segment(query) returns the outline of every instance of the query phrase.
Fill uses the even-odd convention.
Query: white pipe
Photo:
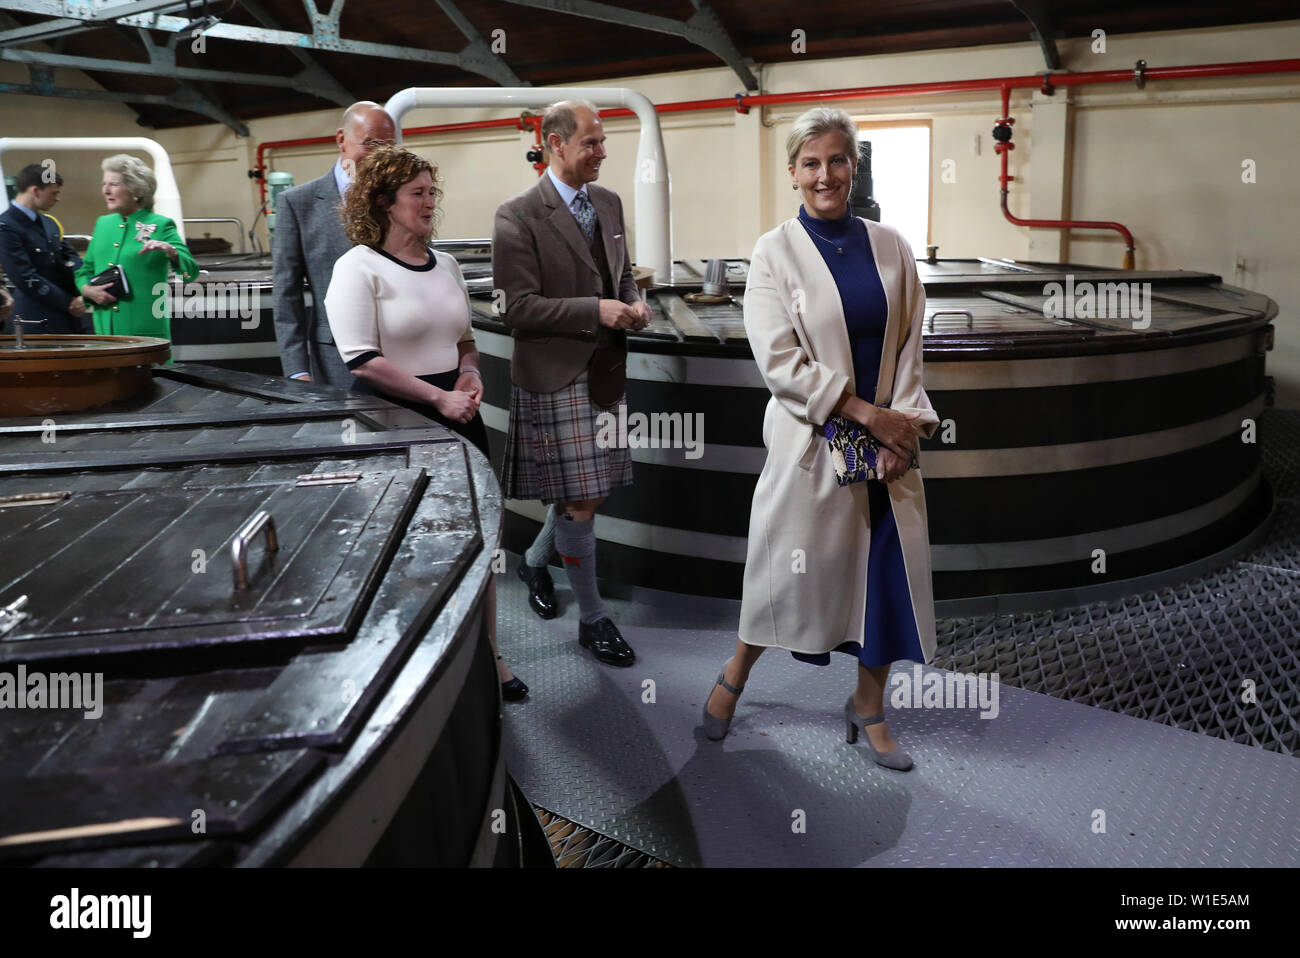
[[[0,141],[0,179],[3,179],[3,157],[5,152],[16,150],[35,151],[47,155],[60,151],[97,151],[107,156],[115,153],[135,151],[150,155],[157,184],[154,202],[154,211],[173,220],[181,239],[185,239],[181,199],[168,154],[161,144],[152,139],[143,137],[2,137]]]
[[[585,99],[605,108],[619,107],[633,110],[641,124],[636,165],[634,202],[637,258],[639,264],[653,268],[657,282],[668,282],[671,276],[670,187],[658,114],[650,100],[639,92],[628,88],[571,87],[529,88],[467,88],[405,88],[387,101],[385,108],[395,122],[400,143],[403,116],[415,107],[513,107],[519,109],[540,108],[564,99]]]

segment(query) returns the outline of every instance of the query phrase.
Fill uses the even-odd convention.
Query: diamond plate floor
[[[630,670],[601,666],[576,645],[576,610],[561,573],[556,575],[564,616],[544,623],[527,610],[525,589],[511,571],[499,579],[501,651],[533,689],[528,702],[507,706],[508,758],[512,772],[533,802],[672,865],[1033,865],[1078,866],[1300,865],[1300,767],[1289,757],[1298,747],[1297,579],[1300,569],[1300,413],[1271,411],[1261,421],[1266,472],[1278,498],[1277,518],[1267,539],[1249,553],[1210,574],[1172,588],[1055,612],[940,621],[938,666],[1001,675],[999,716],[987,721],[968,709],[897,709],[890,726],[918,765],[905,775],[880,769],[844,739],[839,710],[854,681],[851,659],[839,656],[824,670],[801,664],[775,649],[757,664],[726,742],[708,743],[698,728],[703,697],[735,643],[736,605],[684,597],[668,606],[606,600],[639,659]],[[1254,681],[1258,704],[1241,704],[1242,682]]]

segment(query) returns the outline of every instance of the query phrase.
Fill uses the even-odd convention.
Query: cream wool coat
[[[750,521],[739,633],[745,643],[807,653],[829,652],[844,641],[863,642],[870,529],[866,483],[839,487],[822,427],[845,390],[857,394],[851,348],[837,286],[819,251],[795,217],[759,238],[751,258],[744,304],[744,324],[759,369],[772,394],[764,416],[763,439],[769,453],[755,489]],[[921,336],[926,297],[909,246],[894,228],[864,220],[889,307],[875,400],[898,411],[919,413],[922,435],[929,438],[940,423],[922,387]],[[919,468],[887,485],[898,530],[919,639],[926,663],[932,660],[936,643],[927,513]]]

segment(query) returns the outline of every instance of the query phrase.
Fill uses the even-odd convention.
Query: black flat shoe
[[[610,618],[604,618],[591,625],[580,623],[580,645],[591,650],[600,662],[617,666],[631,666],[635,660],[635,654]]]
[[[505,701],[517,701],[521,700],[527,696],[529,692],[529,687],[517,677],[513,677],[510,681],[501,683],[502,697]]]
[[[521,561],[518,570],[519,577],[529,587],[529,605],[543,619],[554,619],[558,614],[558,606],[550,573],[546,567],[535,568]]]

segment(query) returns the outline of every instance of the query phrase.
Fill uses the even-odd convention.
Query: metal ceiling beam
[[[125,104],[137,103],[168,104],[168,97],[157,94],[127,94],[101,90],[60,88],[53,84],[52,80],[43,80],[28,84],[6,82],[0,83],[0,93],[22,95],[116,102]],[[32,69],[41,70],[45,68],[36,67]]]
[[[330,8],[326,14],[320,14],[316,0],[302,0],[309,19],[314,23],[317,19],[322,17],[336,25],[340,19],[342,10],[347,0],[331,0]]]
[[[246,137],[250,135],[249,127],[216,98],[193,84],[181,81],[178,85],[178,89],[167,97],[167,102],[174,107],[207,116],[222,123],[231,129],[238,137]]]
[[[12,83],[0,83],[0,93],[61,98],[85,101],[114,102],[130,107],[140,104],[163,105],[198,113],[225,124],[239,136],[247,136],[250,132],[245,124],[227,110],[214,96],[180,81],[177,90],[168,94],[127,93],[106,90],[62,88],[54,81],[54,65],[28,62],[27,67],[31,83],[26,84]],[[5,13],[0,12],[0,27],[14,27],[15,21]],[[115,28],[126,35],[128,42],[132,39],[130,34],[114,24],[102,24]],[[139,121],[144,122],[138,110],[132,109]],[[146,38],[146,49],[153,42]],[[14,51],[22,54],[31,51]]]
[[[185,8],[195,0],[121,0],[113,4],[105,0],[4,0],[0,7],[8,11],[67,17],[81,21],[99,20],[106,24],[130,13],[152,13],[168,8]]]
[[[135,114],[137,122],[144,123],[143,117],[124,94],[119,94],[114,91],[60,88],[55,82],[52,67],[36,63],[27,63],[30,84],[0,83],[0,93],[53,97],[80,100],[117,102],[127,106]],[[10,32],[21,28],[17,20],[0,10],[0,28]],[[157,103],[165,102],[165,98],[159,95],[148,95],[150,100],[136,100],[135,103],[152,102],[152,97],[157,96]],[[55,38],[55,45],[60,48],[64,42],[62,38]]]
[[[54,82],[52,67],[28,64],[31,83],[25,84],[0,82],[0,94],[24,95],[61,98],[88,101],[114,102],[129,106],[133,104],[145,104],[164,105],[199,113],[224,123],[241,136],[249,136],[249,130],[242,122],[198,91],[183,89],[171,94],[122,93],[113,91],[89,89],[61,88]]]
[[[112,25],[118,17],[132,14],[159,13],[186,8],[191,0],[138,0],[134,2],[109,4],[100,2],[96,5],[85,3],[75,5],[54,0],[0,0],[0,10],[40,14],[58,18],[29,26],[14,28],[0,33],[0,47],[50,39]]]
[[[757,92],[760,88],[759,82],[752,72],[754,61],[743,56],[719,17],[703,0],[690,0],[697,11],[686,23],[686,39],[713,52],[731,67],[750,92]]]
[[[505,86],[526,86],[500,58],[494,55],[484,58],[475,56],[472,50],[467,53],[451,53],[363,41],[346,40],[339,36],[337,19],[332,19],[342,7],[342,0],[336,0],[329,14],[316,14],[312,21],[314,33],[304,34],[289,31],[224,23],[219,23],[203,31],[206,37],[288,47],[303,50],[326,51],[448,66],[485,76]],[[178,32],[190,22],[182,18],[153,14],[120,18],[120,23],[168,32]]]
[[[614,24],[680,37],[713,53],[725,62],[739,77],[747,90],[756,91],[760,86],[751,69],[752,62],[741,54],[717,16],[702,0],[691,0],[697,11],[687,22],[650,14],[642,13],[588,0],[503,0],[510,4],[578,16]]]
[[[504,86],[527,86],[500,57],[491,53],[481,37],[456,53],[343,39],[339,30],[339,19],[346,0],[332,0],[329,12],[321,13],[313,0],[303,0],[314,31],[310,34],[220,22],[202,31],[206,37],[286,47],[298,52],[316,50],[449,66],[487,77]],[[165,15],[162,11],[186,6],[176,0],[140,0],[97,7],[75,6],[59,0],[0,0],[0,8],[64,18],[35,26],[66,31],[70,24],[80,23],[86,29],[109,25],[114,20],[119,24],[178,34],[192,22],[185,18]],[[337,100],[341,85],[328,82],[317,64],[287,83],[278,77],[273,83],[258,75],[213,76],[213,71],[194,71],[177,77],[277,86],[297,86],[324,99]],[[87,70],[102,69],[111,72],[132,72],[76,63],[55,64]],[[28,52],[0,49],[7,59],[20,59],[6,54]],[[25,35],[21,42],[39,38],[34,35]]]
[[[1050,14],[1042,0],[1010,0],[1011,4],[1031,23],[1041,47],[1048,70],[1058,70],[1062,68],[1062,61],[1055,42],[1055,28]]]
[[[71,34],[99,28],[100,24],[88,24],[82,21],[62,19],[54,21],[45,21],[38,24],[10,29],[0,33],[0,47],[18,45],[30,42],[51,40]]]
[[[257,74],[237,74],[225,71],[159,65],[151,62],[107,60],[94,57],[83,57],[24,50],[0,49],[0,60],[74,69],[90,72],[104,72],[151,76],[175,79],[259,85],[293,89],[330,99],[330,91],[320,90],[301,75],[287,77]]]
[[[169,97],[169,103],[174,106],[216,119],[230,128],[239,136],[248,136],[249,128],[229,110],[216,95],[206,92],[192,83],[178,79],[177,88]],[[176,68],[176,46],[182,35],[176,33],[170,37],[165,47],[157,45],[148,31],[138,27],[137,34],[154,68],[173,72]]]
[[[292,46],[289,51],[305,66],[304,74],[323,89],[334,88],[336,92],[332,98],[338,105],[347,106],[356,101],[356,97],[312,56],[304,51]],[[255,0],[240,0],[242,6],[265,27],[278,30],[281,25]]]
[[[461,56],[472,59],[481,65],[494,61],[502,71],[505,77],[501,82],[503,86],[528,86],[511,69],[503,56],[492,51],[491,46],[482,36],[473,25],[450,0],[437,0],[439,6],[448,17],[469,41],[468,45],[459,52]]]

